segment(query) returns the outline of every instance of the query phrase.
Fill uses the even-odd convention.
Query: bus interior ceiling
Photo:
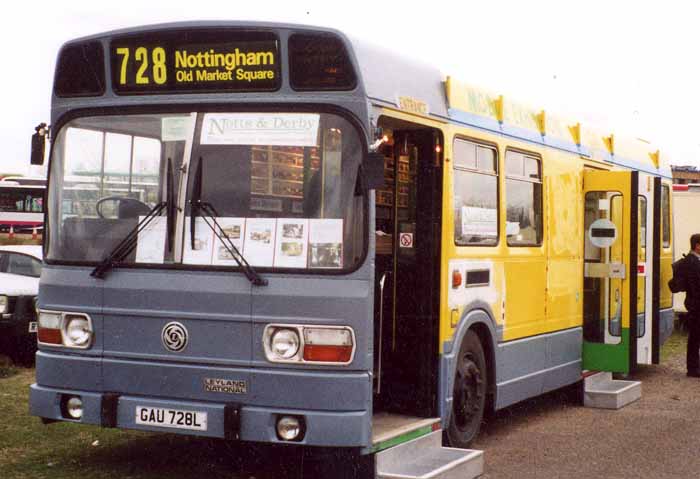
[[[442,137],[438,130],[382,116],[379,125],[389,140],[383,145],[385,188],[376,190],[376,232],[375,322],[374,333],[375,360],[374,413],[378,412],[421,417],[437,416],[437,399],[439,311],[441,199],[442,168],[441,155],[435,145],[442,145]]]

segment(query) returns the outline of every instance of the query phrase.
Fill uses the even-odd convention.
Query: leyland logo
[[[181,323],[175,322],[170,322],[163,327],[162,334],[162,342],[165,348],[173,352],[180,352],[186,348],[188,341],[188,333],[186,328]]]

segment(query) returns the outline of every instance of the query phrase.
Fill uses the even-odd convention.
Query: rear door
[[[589,370],[629,373],[637,363],[637,315],[638,215],[638,172],[618,171],[585,170],[584,175],[583,195],[584,207],[584,300],[583,311],[584,323],[583,368]]]
[[[654,282],[658,274],[658,267],[654,262],[658,242],[653,241],[658,231],[654,227],[654,212],[656,203],[655,198],[654,177],[640,172],[638,186],[638,222],[637,226],[638,236],[637,291],[637,363],[642,364],[652,364],[653,354],[653,343],[658,344],[658,327],[654,328],[654,322],[658,322],[658,315],[654,314],[659,307],[654,308]],[[656,333],[657,340],[652,340]]]

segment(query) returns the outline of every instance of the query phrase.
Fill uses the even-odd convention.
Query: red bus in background
[[[14,234],[30,234],[43,229],[44,205],[46,186],[46,179],[40,178],[9,176],[0,180],[0,232],[9,233],[11,229]]]

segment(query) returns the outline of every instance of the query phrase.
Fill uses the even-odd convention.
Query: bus
[[[449,464],[459,462],[478,433],[485,413],[580,381],[588,370],[632,374],[639,364],[659,363],[659,349],[670,333],[673,315],[667,283],[672,260],[671,172],[659,150],[644,142],[596,132],[443,75],[439,70],[365,44],[332,29],[275,23],[195,22],[125,29],[70,41],[59,52],[53,86],[45,264],[40,285],[36,377],[30,393],[30,413],[47,420],[349,451],[373,462],[379,477],[397,473],[396,466],[418,471],[428,448]],[[96,192],[77,208],[67,208],[75,177],[89,177]],[[109,186],[116,176],[129,185],[149,176],[148,193],[137,198]],[[32,143],[40,150],[45,129],[38,128]]]
[[[12,227],[13,232],[28,233],[42,229],[44,217],[44,201],[46,185],[46,180],[42,178],[34,178],[13,176],[0,179],[0,232],[8,233]]]

